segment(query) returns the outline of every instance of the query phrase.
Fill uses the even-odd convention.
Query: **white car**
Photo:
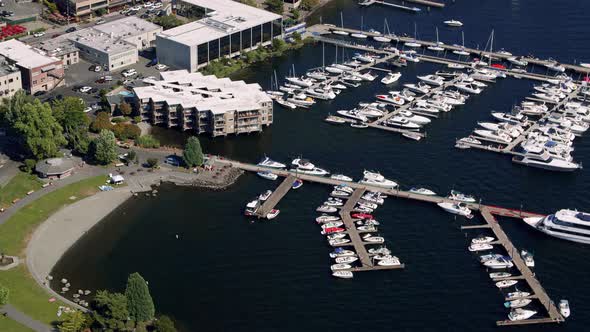
[[[166,65],[162,64],[158,64],[154,67],[158,70],[166,70],[168,67]]]
[[[125,77],[130,77],[137,74],[138,73],[134,70],[129,69],[131,70],[127,70],[123,72],[122,71],[122,75]]]
[[[45,32],[41,32],[43,31],[39,32],[36,32],[32,35],[35,37],[41,37],[45,35]]]
[[[107,81],[112,81],[113,80],[112,76],[104,76],[104,80]]]
[[[143,8],[139,5],[133,7],[131,7],[130,10],[134,11],[138,11],[142,9]]]
[[[162,3],[158,2],[157,2],[153,4],[152,7],[153,8],[160,8],[162,7]]]
[[[92,111],[94,109],[91,107],[87,107],[86,109],[85,107],[84,113],[88,113]]]
[[[146,8],[153,6],[153,3],[149,2],[145,2],[147,3],[144,3],[143,7]]]
[[[84,86],[82,87],[78,90],[82,93],[88,93],[91,89],[92,91],[92,87],[88,86]]]
[[[98,20],[97,20],[95,24],[98,25],[102,24],[106,22],[104,19],[100,19]]]

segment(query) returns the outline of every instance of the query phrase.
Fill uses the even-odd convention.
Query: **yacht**
[[[391,180],[387,179],[379,173],[377,172],[372,172],[365,170],[363,173],[363,179],[359,181],[359,183],[380,187],[386,188],[390,188],[392,189],[398,186],[399,185],[395,182]]]
[[[350,240],[345,238],[341,239],[337,239],[331,240],[328,241],[331,246],[337,246],[345,244],[350,242]]]
[[[273,181],[277,179],[278,177],[279,176],[275,174],[268,171],[265,171],[261,172],[257,172],[257,175],[265,179],[269,180],[273,180]]]
[[[375,63],[376,59],[377,58],[369,54],[355,54],[357,55],[353,56],[353,59],[364,63]]]
[[[508,272],[493,272],[488,274],[491,279],[503,278],[507,278],[512,276],[512,274]]]
[[[471,203],[475,203],[476,201],[475,197],[468,195],[462,193],[454,190],[451,190],[449,197],[448,195],[448,199],[450,199],[456,201]]]
[[[358,226],[357,229],[358,231],[375,232],[377,231],[377,228],[373,225],[361,225],[363,226]]]
[[[514,157],[513,162],[514,162],[528,166],[533,167],[554,171],[569,172],[574,171],[582,167],[579,164],[565,160],[557,158],[551,157],[547,151],[540,154],[532,153],[528,152],[522,157]]]
[[[392,73],[388,73],[385,77],[382,78],[381,83],[386,84],[386,85],[394,83],[399,80],[399,79],[402,75],[401,73],[397,72],[390,72]]]
[[[486,260],[482,263],[483,265],[492,269],[502,269],[509,268],[513,267],[513,264],[510,258],[511,257],[507,257],[501,256],[502,257],[497,257]]]
[[[345,175],[339,174],[333,174],[329,177],[332,179],[340,181],[348,182],[352,182],[353,180],[353,179]]]
[[[431,106],[427,103],[423,101],[419,101],[421,102],[415,104],[414,106],[409,109],[412,112],[422,113],[427,114],[431,114],[435,115],[439,113],[438,109]]]
[[[413,114],[412,112],[406,110],[402,110],[398,112],[399,115],[404,117],[408,119],[411,122],[415,123],[419,125],[423,125],[431,123],[431,120],[426,117]]]
[[[366,39],[368,36],[366,34],[360,33],[351,33],[350,36],[354,38],[361,39]]]
[[[472,217],[471,210],[467,207],[465,203],[460,203],[442,202],[436,204],[444,210],[450,213],[459,215],[464,216],[469,218]]]
[[[465,143],[477,145],[481,145],[483,143],[477,139],[473,137],[469,136],[470,137],[465,137],[458,140],[457,139],[457,144],[465,144]]]
[[[528,65],[528,61],[521,57],[510,57],[506,60],[509,62],[517,66],[521,66],[523,67]]]
[[[343,191],[337,190],[333,190],[330,195],[333,197],[339,197],[348,198],[350,195],[350,193]]]
[[[511,114],[499,112],[493,112],[491,113],[492,117],[493,117],[499,121],[517,125],[519,125],[527,121],[527,117],[521,114]]]
[[[411,139],[415,141],[420,141],[422,138],[423,137],[422,134],[414,132],[403,132],[401,135],[404,137]]]
[[[329,213],[333,213],[337,211],[337,208],[331,206],[323,205],[316,209],[317,212]]]
[[[492,245],[488,243],[472,243],[468,248],[469,251],[472,252],[484,251],[493,249],[493,245]]]
[[[435,196],[436,194],[435,192],[426,188],[419,188],[413,187],[408,191],[415,194],[430,196]]]
[[[384,247],[379,247],[381,248],[370,248],[368,251],[369,254],[374,255],[390,255],[391,253],[391,252],[388,248]]]
[[[401,265],[400,259],[395,256],[391,256],[384,259],[379,260],[377,264],[380,266],[397,266]]]
[[[518,291],[518,290],[514,292],[509,292],[506,297],[508,299],[514,299],[526,297],[531,295],[532,294],[528,292]]]
[[[560,300],[559,305],[559,310],[563,317],[568,318],[570,315],[570,308],[568,300]]]
[[[509,144],[514,139],[507,134],[501,131],[481,130],[476,129],[474,132],[475,135],[504,144]]]
[[[343,116],[357,120],[363,122],[368,122],[368,118],[366,116],[359,112],[359,110],[354,109],[352,110],[338,110],[337,113]]]
[[[457,20],[451,19],[452,20],[447,20],[443,22],[446,25],[452,27],[462,27],[463,25],[463,23],[462,22]]]
[[[411,91],[423,94],[427,94],[430,92],[431,88],[431,87],[426,84],[420,83],[416,84],[408,83],[409,84],[404,84],[404,88],[405,87]]]
[[[466,67],[467,66],[457,63],[450,63],[446,66],[449,68],[454,69],[465,69]]]
[[[428,84],[436,86],[441,86],[445,83],[444,78],[441,77],[436,75],[427,75],[423,76],[417,76],[418,79]]]
[[[351,187],[346,184],[340,184],[335,186],[334,185],[334,190],[337,190],[346,192],[350,194],[352,194],[354,192],[354,188]]]
[[[377,236],[368,236],[363,238],[363,241],[370,243],[384,243],[385,241],[383,237]],[[369,234],[368,232],[367,234]]]
[[[528,217],[523,220],[529,225],[546,234],[562,239],[585,244],[590,244],[590,214],[567,209],[562,209],[553,214],[543,217]]]
[[[510,279],[506,279],[508,280],[504,280],[496,282],[495,285],[499,288],[507,288],[516,285],[518,282],[518,280]]]
[[[340,35],[344,36],[348,36],[349,34],[348,32],[340,30],[331,30],[332,34]]]
[[[299,158],[293,159],[291,165],[296,168],[302,170],[313,170],[315,167],[316,166],[309,161],[310,160]]]
[[[303,78],[297,77],[287,77],[284,79],[291,83],[298,86],[307,88],[312,86],[314,82],[310,79]]]
[[[339,257],[335,258],[335,262],[338,263],[352,263],[358,260],[358,257],[350,256],[345,256],[343,257]]]
[[[487,254],[485,255],[481,255],[480,257],[480,261],[482,264],[487,261],[495,259],[500,259],[504,257],[503,255],[497,254]]]
[[[325,66],[325,71],[332,74],[340,74],[344,73],[344,71],[343,69],[332,66],[327,66],[326,68]]]
[[[524,132],[523,128],[517,125],[512,125],[506,122],[500,123],[482,122],[478,122],[478,125],[485,129],[493,131],[497,131],[501,130],[506,132],[511,136],[514,138],[518,137]]]
[[[532,96],[538,99],[545,101],[554,103],[558,103],[560,100],[559,96],[553,95],[550,94],[537,92],[538,93],[533,93]]]
[[[532,300],[530,299],[518,299],[514,300],[508,301],[504,303],[505,307],[510,308],[521,308],[526,306],[532,302]]]
[[[323,214],[315,219],[317,223],[325,223],[335,221],[339,221],[341,217],[329,215]]]
[[[263,167],[265,167],[277,169],[281,169],[286,168],[286,165],[279,162],[277,162],[265,156],[257,165]]]
[[[470,83],[466,83],[460,82],[453,85],[460,91],[466,92],[472,94],[480,94],[482,91],[482,89]]]
[[[484,236],[478,236],[480,237],[473,238],[471,242],[473,244],[489,243],[495,241],[495,239],[494,237]]]
[[[291,109],[296,109],[297,107],[298,106],[289,101],[282,98],[276,98],[275,101],[276,102],[280,105],[286,108]]]
[[[333,251],[335,252],[330,253],[330,257],[332,258],[341,257],[352,256],[356,256],[356,254],[355,252],[351,250],[347,250],[342,248],[337,248]]]
[[[362,196],[362,199],[366,201],[376,203],[382,205],[384,202],[384,198],[373,195],[367,194],[366,194]]]
[[[516,321],[525,320],[531,317],[537,313],[537,312],[533,310],[529,310],[520,308],[512,309],[508,316],[509,320],[512,321]]]
[[[565,72],[565,67],[554,61],[551,61],[547,63],[544,66],[550,70],[557,72],[561,72],[561,73]]]
[[[271,220],[275,218],[279,215],[280,211],[281,210],[276,209],[272,209],[268,214],[267,212],[266,218],[270,220]]]
[[[344,238],[348,235],[344,233],[341,233],[345,231],[345,229],[343,228],[329,228],[324,230],[320,233],[323,235],[327,235],[327,239],[330,240],[340,239]],[[347,262],[337,261],[335,262],[340,263],[349,263]]]
[[[341,263],[339,264],[335,264],[331,266],[331,270],[333,271],[342,270],[347,270],[352,268],[352,266],[348,264]]]
[[[405,53],[401,53],[399,56],[400,59],[407,61],[416,63],[420,62],[419,58],[413,55],[414,54]],[[395,65],[395,62],[394,63]]]
[[[522,249],[524,250],[521,250],[520,254],[525,263],[527,267],[534,267],[535,265],[534,259],[533,255],[526,250]]]
[[[413,122],[412,122],[407,118],[403,116],[397,115],[398,116],[393,116],[393,117],[386,120],[385,123],[390,126],[414,131],[418,131],[422,126]]]
[[[322,81],[327,80],[328,76],[322,71],[313,71],[311,72],[306,73],[307,78],[308,77],[319,81]]]
[[[392,40],[391,38],[384,36],[373,36],[372,39],[378,42],[386,43],[390,43]]]
[[[272,190],[268,190],[263,193],[259,195],[258,200],[262,201],[266,201],[272,194],[273,192]]]
[[[347,122],[345,119],[338,117],[329,115],[329,116],[324,119],[324,121],[331,123],[338,124],[343,124]]]
[[[398,96],[384,95],[376,95],[376,98],[380,101],[386,103],[392,104],[394,105],[401,106],[405,104],[405,100]]]
[[[336,270],[338,271],[333,271],[332,276],[343,279],[349,279],[353,278],[353,272],[349,271],[341,270]]]

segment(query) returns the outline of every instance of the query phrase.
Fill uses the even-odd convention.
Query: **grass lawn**
[[[104,184],[106,180],[106,176],[98,176],[74,183],[47,194],[24,207],[17,212],[0,227],[0,249],[8,255],[14,255],[23,256],[27,241],[34,229],[51,215],[63,207],[94,194],[98,191],[98,186]],[[57,307],[62,304],[57,302],[52,303],[48,302],[50,295],[34,281],[23,263],[16,268],[8,271],[0,271],[0,283],[6,285],[10,290],[10,303],[17,308],[35,319],[49,324],[56,319]],[[0,332],[4,330],[0,324]]]
[[[22,198],[26,196],[27,192],[40,189],[42,186],[42,182],[34,175],[28,174],[23,172],[19,172],[16,176],[9,181],[4,187],[0,188],[0,207],[6,208],[11,205],[13,200],[17,198]]]
[[[29,332],[34,331],[27,327],[11,319],[11,318],[0,316],[0,331],[5,332]]]

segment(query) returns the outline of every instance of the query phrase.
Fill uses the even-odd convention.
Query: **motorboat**
[[[394,188],[398,186],[399,185],[395,182],[391,180],[385,178],[384,176],[377,172],[373,172],[365,170],[363,173],[364,178],[358,182],[360,183],[379,187],[388,188]]]
[[[537,311],[524,309],[520,308],[515,308],[509,313],[508,317],[510,321],[518,321],[525,320],[531,317],[537,313]]]
[[[386,43],[390,43],[392,40],[391,38],[384,36],[373,36],[372,39],[378,42]]]
[[[301,158],[296,158],[292,160],[291,165],[295,168],[299,169],[300,170],[313,170],[315,167],[316,166],[309,161],[309,160]]]
[[[353,57],[354,60],[365,63],[373,63],[375,62],[377,58],[369,54],[355,54]]]
[[[399,58],[403,60],[416,63],[420,62],[419,58],[413,54],[411,54],[406,52],[399,54]]]
[[[459,83],[454,84],[455,89],[456,88],[460,91],[466,92],[472,94],[480,94],[482,91],[482,89],[470,83],[459,82]]]
[[[448,63],[447,66],[448,68],[453,69],[465,69],[466,67],[467,66],[457,63]]]
[[[521,250],[520,254],[525,263],[527,267],[534,267],[535,265],[535,263],[534,258],[532,254],[526,250],[522,249],[524,250]]]
[[[323,223],[335,221],[339,221],[340,219],[341,218],[337,216],[327,215],[325,214],[320,216],[315,219],[317,223]]]
[[[316,209],[317,212],[329,213],[333,213],[337,211],[337,208],[331,206],[323,205],[317,208]]]
[[[269,180],[273,180],[273,181],[277,179],[278,177],[279,176],[275,174],[268,171],[265,171],[261,172],[257,172],[257,175],[265,179]]]
[[[508,280],[504,280],[496,282],[495,285],[499,288],[507,288],[516,285],[518,282],[518,280],[510,279],[506,279]]]
[[[364,241],[370,243],[384,243],[384,238],[379,236],[371,236],[363,238]]]
[[[532,167],[539,168],[547,170],[555,171],[568,172],[574,171],[582,167],[579,164],[558,158],[551,157],[547,151],[542,152],[544,153],[539,154],[527,152],[524,156],[520,157],[514,157],[513,162],[521,164]]]
[[[330,123],[339,124],[343,124],[347,122],[345,119],[339,117],[333,116],[331,116],[331,115],[326,118],[323,120]]]
[[[401,135],[404,137],[411,139],[415,141],[418,141],[422,139],[423,135],[419,134],[421,133],[411,132],[403,132]]]
[[[351,72],[355,70],[355,69],[347,65],[341,64],[336,64],[338,63],[332,65],[332,66],[340,69],[346,72]]]
[[[286,100],[291,103],[296,105],[297,107],[308,108],[315,104],[315,102],[313,99],[306,96],[303,98],[299,97],[295,97],[299,95],[295,95],[294,97],[291,97]]]
[[[281,210],[276,209],[272,209],[268,214],[267,212],[266,218],[270,220],[275,218],[279,215],[280,211]]]
[[[392,104],[394,105],[401,106],[405,104],[405,100],[398,96],[382,95],[376,95],[376,98],[380,101],[386,103]]]
[[[348,235],[345,233],[341,233],[345,231],[345,229],[343,228],[330,228],[323,231],[322,230],[322,235],[324,235],[328,234],[327,237],[328,240],[332,240],[345,238]],[[337,263],[348,263],[346,262],[338,262],[337,260]]]
[[[358,257],[352,256],[345,256],[343,257],[337,257],[335,258],[335,262],[341,264],[339,263],[344,263],[349,264],[347,263],[352,263],[358,260]]]
[[[402,75],[401,73],[397,72],[391,72],[386,75],[386,76],[382,78],[381,83],[385,84],[387,84],[385,85],[394,83],[399,80],[399,79]]]
[[[331,33],[334,34],[344,36],[348,36],[349,34],[348,32],[340,30],[331,30]]]
[[[449,197],[448,195],[448,199],[450,199],[456,201],[471,203],[475,203],[476,201],[475,197],[471,196],[472,195],[467,195],[455,190],[451,190]]]
[[[333,190],[330,195],[334,197],[342,197],[346,198],[350,196],[350,193],[343,191],[337,190]]]
[[[504,77],[503,73],[500,72],[496,70],[493,70],[481,68],[479,69],[474,69],[470,75],[473,79],[477,80],[492,81],[499,77]]]
[[[516,138],[520,136],[524,131],[525,130],[521,127],[517,125],[512,125],[508,123],[504,122],[500,123],[480,122],[478,122],[478,125],[485,129],[493,131],[502,131],[508,133],[512,138]]]
[[[354,277],[353,272],[344,270],[337,270],[332,272],[332,276],[343,279],[350,279]]]
[[[483,264],[485,266],[492,269],[502,269],[509,268],[513,267],[513,263],[510,259],[509,257],[498,257],[500,258],[495,258],[488,260],[484,261]]]
[[[374,218],[371,214],[363,213],[352,213],[351,216],[352,218],[359,219],[374,219]]]
[[[435,192],[426,188],[419,188],[413,187],[408,191],[415,194],[417,194],[429,196],[435,196],[436,194]]]
[[[361,197],[361,198],[366,201],[372,202],[378,204],[382,204],[384,203],[384,199],[381,197],[377,197],[373,195],[367,194],[366,194]]]
[[[590,235],[587,230],[590,226],[590,214],[588,213],[567,209],[563,209],[547,216],[531,217],[524,218],[525,223],[546,234],[552,236],[562,239],[579,243],[590,244]]]
[[[404,84],[404,88],[405,87],[411,91],[423,94],[426,94],[430,92],[431,88],[431,87],[426,84],[420,83],[416,84],[410,83],[406,84]]]
[[[330,253],[330,257],[332,258],[341,257],[352,256],[356,256],[356,254],[355,252],[351,250],[347,250],[342,248],[337,248],[333,251],[335,252]]]
[[[462,48],[458,50],[453,50],[452,53],[462,56],[468,56],[471,54],[464,49],[466,48]]]
[[[568,300],[560,300],[559,305],[559,310],[563,317],[567,318],[570,316],[571,312],[570,313],[570,308]]]
[[[282,163],[274,161],[268,157],[265,156],[257,165],[258,166],[272,168],[277,169],[281,169],[286,168],[286,165]]]
[[[500,112],[492,112],[491,115],[497,120],[502,122],[506,122],[512,124],[519,125],[527,121],[528,119],[527,117],[519,113],[515,114],[504,113]]]
[[[286,77],[285,80],[295,85],[306,88],[310,87],[315,83],[310,79],[308,79],[300,77]]]
[[[534,97],[541,100],[554,103],[558,103],[560,101],[560,97],[555,95],[551,95],[551,94],[537,92],[532,94],[533,96]]]
[[[357,203],[359,206],[364,206],[368,207],[372,209],[376,209],[378,208],[378,204],[370,202],[362,201],[361,201]]]
[[[372,232],[376,232],[377,230],[377,228],[373,225],[364,225],[362,226],[358,226],[357,229],[359,231]]]
[[[358,212],[367,213],[371,213],[375,210],[365,206],[357,206],[351,211]]]
[[[443,22],[446,25],[452,27],[462,27],[463,25],[463,23],[462,22],[457,20],[451,19],[452,20],[447,20]]]
[[[273,100],[278,103],[280,105],[286,108],[291,109],[296,109],[297,107],[297,105],[289,101],[282,98],[277,98]]]
[[[444,210],[450,213],[463,216],[470,218],[472,217],[471,210],[467,207],[465,203],[464,203],[441,202],[436,204]]]
[[[359,110],[354,109],[352,110],[338,110],[337,113],[343,116],[359,121],[364,122],[368,122],[368,118],[366,116],[359,112]]]
[[[492,245],[488,243],[472,243],[468,248],[469,251],[472,252],[484,251],[493,249],[493,245]]]
[[[368,36],[366,34],[360,33],[351,33],[350,36],[357,39],[366,39]]]
[[[381,224],[376,220],[372,219],[362,219],[364,220],[360,220],[356,221],[356,224],[359,226],[377,226]]]
[[[303,181],[301,179],[297,179],[293,182],[292,186],[292,190],[293,188],[294,190],[299,188],[303,185]]]
[[[426,117],[413,114],[411,111],[403,110],[402,110],[398,112],[399,115],[404,117],[408,119],[411,122],[415,123],[419,125],[423,125],[431,123],[430,119]]]
[[[342,226],[343,224],[343,222],[341,221],[329,221],[331,222],[326,222],[321,225],[322,229],[336,228]]]
[[[381,248],[372,248],[368,249],[368,253],[372,255],[390,255],[391,253],[391,252],[388,248],[384,247],[379,247]]]
[[[345,238],[341,239],[337,239],[331,240],[328,241],[331,246],[336,246],[346,244],[350,242],[350,240]]]
[[[503,278],[507,278],[512,276],[512,274],[508,272],[493,272],[488,274],[491,279]]]
[[[250,202],[246,204],[246,208],[252,210],[254,210],[259,207],[261,201],[258,199],[254,199],[256,200],[250,201]]]
[[[345,204],[341,201],[329,200],[323,203],[323,205],[324,205],[336,207],[340,207],[344,205]]]
[[[465,137],[458,140],[457,141],[458,144],[466,144],[464,143],[476,145],[481,145],[482,143],[481,141],[473,137],[469,136],[470,137]]]
[[[333,271],[342,270],[347,270],[352,268],[352,266],[348,264],[341,263],[339,264],[335,264],[331,266],[331,270]]]
[[[479,257],[482,264],[487,261],[489,261],[495,259],[500,259],[504,258],[504,256],[499,254],[485,254],[487,255],[482,255]]]
[[[425,75],[423,76],[417,76],[418,79],[428,84],[436,86],[441,86],[445,83],[444,78],[436,75]]]
[[[394,97],[399,97],[403,99],[407,102],[411,102],[415,100],[416,96],[416,94],[407,89],[403,89],[400,93],[400,91],[389,91],[389,94]]]
[[[565,72],[565,67],[554,61],[550,61],[545,64],[545,67],[550,70],[553,71],[562,73]]]
[[[407,118],[403,116],[397,115],[386,120],[385,123],[386,124],[390,126],[405,129],[416,131],[423,127],[422,126],[413,122],[412,122]]]
[[[268,190],[263,193],[259,195],[258,200],[262,201],[266,201],[272,194],[273,192],[272,190]]]
[[[517,66],[519,66],[524,67],[528,65],[528,61],[521,57],[510,57],[506,60],[509,62]]]
[[[526,297],[532,295],[530,294],[532,293],[528,292],[519,291],[518,290],[514,292],[509,292],[506,296],[507,299],[516,299]]]
[[[397,266],[401,265],[400,259],[395,256],[391,256],[391,257],[384,259],[379,260],[377,264],[377,265],[382,266]]]
[[[325,71],[331,74],[341,74],[345,72],[343,69],[332,66],[328,66],[324,68]]]
[[[430,114],[435,115],[439,113],[440,111],[436,108],[433,107],[424,101],[420,101],[420,102],[415,104],[414,106],[409,109],[409,111],[419,113]]]
[[[354,192],[354,188],[353,188],[346,184],[340,184],[335,186],[334,185],[334,190],[337,190],[346,192],[350,194],[352,194]]]
[[[500,131],[482,130],[476,129],[475,131],[474,129],[474,134],[483,138],[497,142],[503,144],[508,144],[512,142],[513,138],[509,135],[504,132]]]
[[[313,79],[320,81],[323,81],[328,79],[328,75],[321,71],[312,71],[307,73],[306,72],[306,76]]]
[[[530,299],[515,299],[517,300],[513,300],[505,302],[504,305],[507,308],[521,308],[526,306],[532,302],[532,300]]]
[[[480,244],[489,243],[495,241],[495,239],[494,237],[486,236],[478,236],[480,237],[473,238],[471,241],[472,244]]]

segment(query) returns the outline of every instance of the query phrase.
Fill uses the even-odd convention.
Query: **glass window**
[[[247,30],[242,31],[242,49],[246,49],[251,47],[250,41],[251,43],[251,38],[252,32],[251,34],[251,29],[247,29]]]
[[[199,65],[203,63],[207,63],[208,61],[208,45],[207,43],[203,43],[203,44],[197,46],[197,62]]]
[[[240,51],[240,33],[238,32],[231,35],[231,53],[238,52]]]
[[[218,58],[219,56],[219,42],[216,38],[216,40],[211,41],[208,43],[209,47],[209,60],[211,61]]]
[[[266,42],[271,40],[271,24],[270,22],[263,24],[263,42]]]
[[[225,36],[220,39],[221,56],[225,56],[230,54],[230,40],[229,36]]]

